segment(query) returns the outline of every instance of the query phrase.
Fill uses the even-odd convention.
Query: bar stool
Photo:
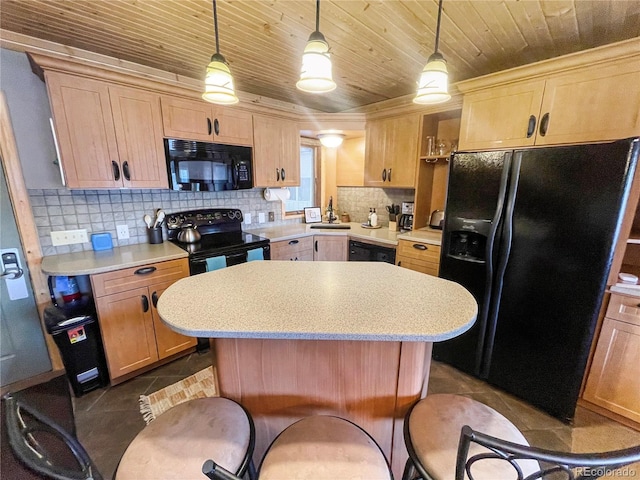
[[[592,480],[606,475],[623,466],[640,461],[640,445],[622,450],[599,453],[574,453],[558,452],[529,446],[521,432],[506,418],[486,405],[466,397],[447,394],[437,394],[428,396],[414,405],[405,417],[404,434],[409,456],[402,480],[409,480],[417,477],[432,480],[480,480],[511,479],[516,480],[550,478],[561,480]]]
[[[220,397],[208,397],[188,401],[171,408],[148,425],[134,438],[121,459],[116,472],[116,480],[137,480],[145,478],[180,479],[202,478],[201,466],[204,459],[213,457],[226,469],[242,477],[248,469],[250,478],[254,479],[255,473],[251,459],[255,441],[255,433],[253,421],[247,411],[239,404],[232,400]]]
[[[258,476],[259,480],[339,480],[359,479],[376,480],[393,480],[393,476],[386,458],[378,445],[368,433],[353,423],[341,418],[330,416],[311,416],[303,419],[286,428],[271,444],[262,461]],[[236,480],[237,476],[231,475],[212,460],[208,460],[202,467],[203,473],[213,480]]]
[[[475,430],[479,430],[496,437],[522,445],[529,445],[520,431],[507,419],[499,413],[487,406],[470,398],[451,394],[432,394],[417,402],[406,414],[404,424],[404,437],[409,456],[403,475],[403,480],[413,479],[416,469],[420,477],[438,480],[450,480],[455,478],[457,452],[462,426],[468,425]],[[486,471],[473,473],[477,480],[488,479],[513,478],[514,468],[504,462],[494,462],[486,465]],[[520,465],[525,476],[538,470],[538,463],[534,461],[525,461]],[[473,450],[472,454],[479,453]]]

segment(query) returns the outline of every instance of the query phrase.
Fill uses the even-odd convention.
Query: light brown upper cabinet
[[[336,156],[336,182],[337,186],[364,186],[364,169],[365,147],[365,136],[362,137],[345,139],[342,145],[337,149]]]
[[[640,134],[640,91],[637,87],[640,83],[640,62],[636,56],[624,59],[575,68],[554,74],[538,75],[536,80],[525,80],[467,91],[464,85],[459,86],[464,93],[459,149],[470,150],[507,148],[523,146],[577,143],[612,140],[634,136]]]
[[[298,123],[292,120],[256,114],[253,118],[254,150],[254,187],[281,187],[298,186],[300,182],[300,140]]]
[[[68,188],[166,188],[168,184],[165,165],[159,95],[136,89],[117,86],[104,82],[56,72],[46,72],[46,81],[54,120],[55,132]]]
[[[368,120],[366,126],[365,169],[364,182],[365,186],[380,187],[414,188],[415,184],[416,163],[418,157],[419,119],[418,115]]]
[[[234,107],[221,107],[202,101],[192,100],[168,96],[162,96],[162,118],[165,137],[205,141],[236,145],[253,146],[253,137],[252,114]]]

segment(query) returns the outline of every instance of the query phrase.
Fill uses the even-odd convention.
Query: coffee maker
[[[399,226],[402,231],[412,231],[413,222],[414,202],[402,202],[401,213],[399,220]]]

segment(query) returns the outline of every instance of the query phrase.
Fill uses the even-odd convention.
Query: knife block
[[[396,232],[400,230],[397,221],[389,221],[389,230],[392,231],[396,231]]]

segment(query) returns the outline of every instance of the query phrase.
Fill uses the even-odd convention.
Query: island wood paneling
[[[271,441],[286,427],[300,418],[318,414],[337,415],[352,421],[364,428],[379,444],[392,465],[395,477],[399,479],[407,457],[402,434],[402,420],[409,406],[425,392],[430,363],[431,343],[414,342],[248,339],[214,339],[213,344],[221,395],[238,401],[248,409],[254,420],[256,428],[256,444],[254,460],[259,461]]]
[[[323,0],[320,10],[320,29],[330,45],[337,89],[329,95],[317,96],[299,92],[294,85],[299,75],[302,50],[315,26],[315,2],[299,0],[275,2],[218,0],[220,50],[228,59],[238,90],[329,112],[341,111],[411,94],[415,91],[415,83],[428,57],[433,51],[438,4],[437,0],[378,1],[356,0]],[[447,60],[452,82],[458,81],[606,44],[640,36],[640,2],[607,0],[593,1],[466,1],[444,2],[439,50]],[[0,24],[2,29],[133,62],[201,80],[215,46],[212,16],[211,0],[158,1],[146,0],[131,2],[126,0],[92,1],[3,0]]]

